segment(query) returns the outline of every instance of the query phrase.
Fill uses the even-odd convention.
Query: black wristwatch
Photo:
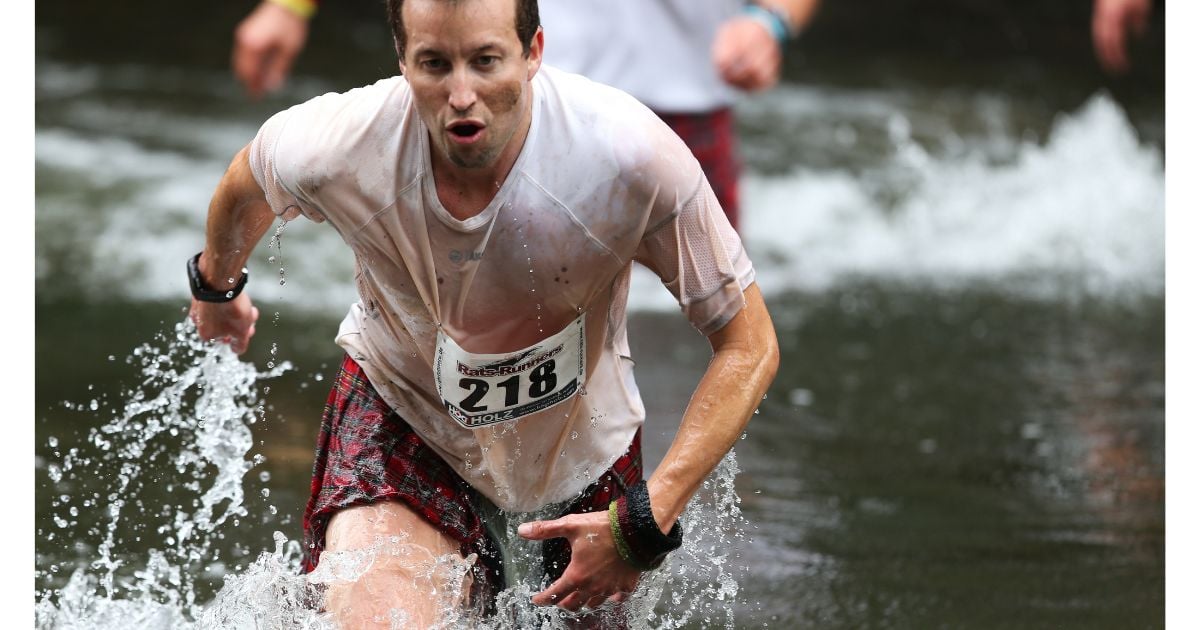
[[[194,298],[199,301],[219,303],[229,302],[238,296],[244,288],[248,280],[248,269],[243,268],[241,278],[234,287],[224,290],[214,290],[205,284],[198,267],[198,262],[203,251],[188,259],[187,268],[190,288]]]

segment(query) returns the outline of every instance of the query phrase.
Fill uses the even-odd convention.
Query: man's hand
[[[231,301],[223,303],[204,302],[193,299],[191,305],[190,316],[196,325],[199,336],[205,340],[215,340],[228,343],[236,354],[242,354],[247,349],[249,341],[255,332],[255,324],[259,316],[259,310],[253,306],[247,294],[243,292]]]
[[[295,59],[303,48],[308,34],[308,20],[272,2],[263,2],[237,26],[235,33],[232,60],[234,74],[254,99],[280,88],[286,78]]]
[[[1092,23],[1093,42],[1096,56],[1102,67],[1108,72],[1114,74],[1122,74],[1128,71],[1130,67],[1128,52],[1128,38],[1129,32],[1141,37],[1145,33],[1151,9],[1151,0],[1095,0]]]
[[[524,523],[518,529],[518,535],[530,540],[545,540],[555,538],[566,538],[571,548],[571,561],[560,578],[543,591],[533,596],[532,601],[536,606],[555,605],[571,611],[577,611],[582,607],[595,608],[610,600],[617,602],[623,601],[636,587],[641,572],[622,559],[613,540],[607,511],[582,514],[571,514],[555,520]]]
[[[772,34],[762,22],[749,17],[740,16],[727,21],[718,32],[712,49],[713,61],[720,76],[725,82],[740,89],[753,92],[770,88],[778,82],[782,63],[782,53],[779,45]]]

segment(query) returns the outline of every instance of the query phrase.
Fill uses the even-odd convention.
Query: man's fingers
[[[272,44],[255,37],[245,36],[240,32],[235,37],[235,43],[233,53],[233,63],[235,75],[251,95],[257,98],[263,93],[267,69],[267,64],[270,58],[275,55]]]
[[[266,89],[271,92],[279,89],[285,82],[291,71],[293,65],[300,52],[300,48],[294,48],[288,42],[278,46],[265,61]]]
[[[584,606],[586,599],[581,591],[574,591],[569,593],[557,604],[559,607],[573,612],[577,611]]]
[[[1097,41],[1100,60],[1105,69],[1110,72],[1119,73],[1124,72],[1128,66],[1124,48],[1124,42],[1120,32],[1106,27],[1101,32]]]
[[[571,527],[564,518],[551,521],[536,521],[521,524],[518,528],[518,534],[522,537],[531,540],[542,540],[554,538],[564,537]]]
[[[236,42],[233,54],[233,67],[235,76],[244,86],[249,91],[253,94],[257,94],[260,87],[257,74],[254,70],[254,56],[242,43]]]
[[[244,336],[235,338],[235,342],[233,345],[234,354],[243,354],[248,348],[249,343],[255,332],[255,326],[251,325]]]
[[[723,74],[730,71],[737,57],[736,48],[733,44],[731,39],[727,37],[718,37],[717,41],[713,44],[712,59],[714,66],[718,69],[719,73]]]
[[[561,578],[542,591],[534,595],[531,599],[532,603],[539,606],[550,605],[556,605],[560,603],[569,595],[575,592],[575,586]]]
[[[719,36],[712,49],[713,62],[722,80],[735,87],[749,91],[757,91],[771,87],[777,82],[781,61],[781,54],[778,44],[766,29],[759,23],[751,21],[744,24],[738,23],[731,26]]]
[[[557,605],[562,606],[566,603],[576,606],[573,610],[583,605],[587,597],[568,600],[572,595],[579,594],[581,590],[591,590],[586,588],[587,578],[567,571],[562,576],[543,591],[532,598],[532,602],[537,605]]]

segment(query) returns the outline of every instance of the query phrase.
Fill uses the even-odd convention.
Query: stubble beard
[[[448,150],[446,156],[452,164],[460,168],[471,169],[483,168],[492,164],[499,152],[499,148],[489,148],[475,154],[466,154]]]

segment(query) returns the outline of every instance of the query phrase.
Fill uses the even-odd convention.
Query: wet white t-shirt
[[[754,280],[753,268],[689,149],[646,108],[624,93],[544,65],[533,81],[533,117],[526,141],[508,177],[485,210],[466,220],[454,219],[438,200],[432,173],[427,129],[418,117],[407,81],[399,76],[341,94],[329,93],[275,115],[264,124],[251,146],[249,163],[273,210],[287,219],[301,215],[331,224],[355,253],[358,296],[341,326],[336,340],[362,367],[378,392],[412,428],[471,484],[503,510],[526,511],[574,497],[599,476],[625,451],[645,416],[626,339],[625,312],[631,266],[636,259],[658,273],[693,325],[706,335],[722,328],[744,305],[742,290]]]

